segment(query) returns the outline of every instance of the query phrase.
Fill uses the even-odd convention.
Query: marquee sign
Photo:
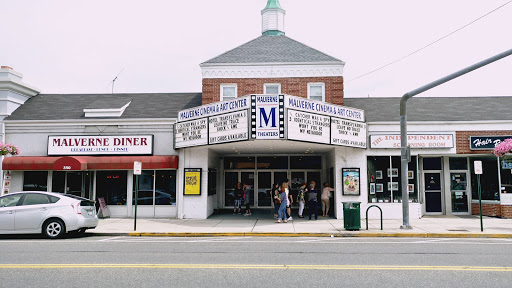
[[[248,140],[271,139],[285,139],[318,143],[363,148],[367,147],[367,130],[365,120],[365,115],[363,110],[286,95],[251,95],[233,100],[209,104],[178,112],[178,120],[175,126],[175,147],[180,148]]]
[[[97,135],[99,136],[48,136],[48,156],[65,155],[149,155],[153,155],[153,135],[129,135],[103,136]]]
[[[417,135],[408,135],[408,145],[412,148],[427,149],[450,148],[454,147],[453,134],[419,134]],[[397,134],[387,134],[385,135],[370,135],[370,144],[371,148],[401,148],[401,136]]]

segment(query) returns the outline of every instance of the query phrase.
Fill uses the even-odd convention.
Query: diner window
[[[46,171],[25,171],[24,173],[23,184],[23,191],[47,191],[48,172]]]
[[[473,157],[470,159],[471,167],[471,175],[472,197],[473,200],[478,200],[478,183],[477,176],[474,172],[474,161],[482,161],[482,165],[483,173],[480,177],[481,196],[483,200],[500,201],[500,187],[498,181],[498,168],[497,157]]]
[[[137,205],[171,205],[176,204],[176,170],[143,170],[141,175],[139,177],[138,198]],[[134,189],[133,194],[133,203],[135,203],[136,174],[133,177],[133,185]]]
[[[402,203],[402,192],[400,156],[370,156],[367,158],[368,176],[369,181],[368,186],[368,203]],[[417,156],[412,156],[408,166],[408,185],[407,189],[409,193],[409,202],[418,202],[417,171]]]
[[[221,84],[220,89],[220,94],[221,92],[220,99],[222,101],[232,100],[235,99],[237,96],[237,85],[235,84]]]
[[[113,170],[111,171],[96,171],[96,198],[104,198],[107,205],[127,205],[127,171],[123,170],[117,171]]]
[[[264,84],[264,94],[281,94],[281,84],[277,83],[278,84]]]
[[[325,84],[323,83],[308,83],[308,99],[325,102]]]
[[[64,193],[65,191],[65,182],[66,172],[64,171],[53,171],[52,178],[52,192]]]

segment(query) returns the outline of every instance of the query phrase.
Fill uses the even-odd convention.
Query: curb
[[[149,232],[130,232],[128,233],[121,233],[129,236],[138,237],[243,237],[247,236],[256,237],[393,237],[416,238],[512,238],[512,234],[501,234],[479,233],[341,233],[304,233],[300,232],[296,233],[286,233],[278,232],[274,233],[270,232],[263,232],[259,233],[255,232],[236,232],[232,233],[212,232],[201,232],[197,233],[193,232],[171,232],[167,233]]]

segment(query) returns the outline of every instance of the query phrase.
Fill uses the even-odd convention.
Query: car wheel
[[[46,222],[43,227],[43,233],[47,238],[54,239],[60,238],[65,232],[65,228],[64,224],[61,220],[57,219],[51,219]]]

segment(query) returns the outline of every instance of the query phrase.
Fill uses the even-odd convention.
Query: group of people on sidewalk
[[[293,202],[293,196],[290,194],[289,183],[288,179],[280,185],[276,183],[273,187],[271,192],[274,202],[274,218],[277,219],[276,223],[281,223],[281,219],[285,223],[292,220],[291,211],[291,206]],[[298,191],[297,198],[299,205],[299,209],[298,214],[299,218],[304,218],[303,212],[307,205],[309,213],[309,220],[311,220],[313,215],[315,215],[315,220],[318,220],[318,199],[315,181],[311,181],[308,188],[306,183],[302,183]],[[327,217],[329,212],[330,199],[334,190],[327,182],[324,185],[321,196],[323,217]]]

